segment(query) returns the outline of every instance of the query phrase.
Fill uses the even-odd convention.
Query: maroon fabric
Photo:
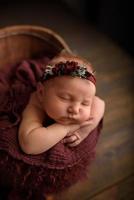
[[[9,194],[9,199],[35,199],[41,200],[45,195],[47,193],[52,193],[59,192],[70,186],[80,180],[86,177],[87,168],[94,157],[95,152],[95,148],[102,126],[102,120],[96,129],[79,145],[75,147],[71,148],[68,147],[61,141],[48,151],[38,155],[28,155],[23,152],[19,147],[17,134],[19,125],[21,118],[21,114],[27,103],[29,99],[31,93],[36,89],[36,85],[39,78],[42,73],[42,63],[47,64],[49,60],[48,58],[45,58],[41,60],[31,60],[25,61],[15,66],[9,68],[5,68],[0,74],[0,183],[6,186],[12,187],[12,191],[10,195]],[[38,196],[37,198],[34,196]]]

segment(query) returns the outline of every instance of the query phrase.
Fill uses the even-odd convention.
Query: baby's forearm
[[[70,130],[70,127],[66,125],[67,126],[63,125],[56,123],[52,125],[47,127],[48,128],[42,127],[40,127],[32,130],[32,131],[25,135],[20,133],[20,144],[23,151],[28,154],[38,154],[42,153],[46,151],[52,147],[65,137]],[[72,125],[72,129],[76,130],[78,127],[78,125]]]

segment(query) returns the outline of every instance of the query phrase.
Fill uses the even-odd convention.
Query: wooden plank
[[[95,197],[90,197],[91,200],[106,200],[104,199],[113,200],[133,200],[134,198],[134,189],[133,191],[134,185],[134,175],[132,175],[121,181],[116,183],[116,184],[109,188],[107,188],[103,191],[99,192],[101,193],[94,196]],[[84,200],[88,200],[90,199],[86,199]]]

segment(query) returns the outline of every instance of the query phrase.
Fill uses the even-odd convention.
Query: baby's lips
[[[93,119],[95,118],[92,117],[91,116],[87,122],[87,124],[92,124],[93,123]]]
[[[88,121],[93,120],[93,117],[90,117],[88,120]]]

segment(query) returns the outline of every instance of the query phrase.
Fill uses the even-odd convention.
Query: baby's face
[[[82,79],[78,77],[72,78],[74,77],[66,76],[61,76],[48,81],[43,88],[42,97],[42,102],[43,108],[46,113],[49,117],[53,119],[57,122],[64,125],[71,124],[81,123],[89,119],[93,97],[95,96],[96,89],[94,84],[88,80]]]

